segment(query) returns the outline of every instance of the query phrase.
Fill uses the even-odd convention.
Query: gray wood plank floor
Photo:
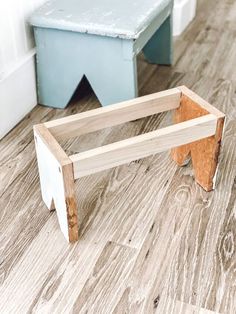
[[[172,162],[168,153],[164,152],[148,158],[80,179],[76,184],[76,195],[78,200],[80,223],[80,241],[73,245],[67,244],[60,231],[55,212],[49,212],[43,204],[40,193],[38,173],[33,141],[32,126],[37,123],[98,107],[99,103],[86,84],[80,89],[66,110],[59,110],[38,106],[19,123],[0,143],[0,313],[121,313],[208,314],[212,313],[235,314],[236,310],[236,73],[236,2],[232,0],[199,0],[197,18],[175,42],[175,62],[173,67],[150,65],[140,56],[138,61],[140,96],[184,84],[226,113],[227,117],[216,191],[205,193],[194,181],[191,164],[180,169]],[[164,113],[91,134],[63,143],[63,147],[71,154],[156,129],[171,123],[171,115]]]

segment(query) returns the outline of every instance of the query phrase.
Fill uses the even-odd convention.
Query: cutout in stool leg
[[[52,211],[54,211],[56,209],[53,197],[51,203],[49,210]]]

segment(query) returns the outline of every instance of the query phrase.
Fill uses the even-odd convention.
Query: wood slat
[[[69,156],[72,162],[73,162],[75,179],[129,162],[163,151],[167,150],[174,147],[189,143],[214,134],[216,129],[216,124],[217,120],[215,116],[211,114],[187,121],[151,132],[104,146],[81,153]]]
[[[44,123],[44,124],[57,139],[66,139],[99,130],[108,127],[113,126],[162,112],[178,108],[180,104],[181,91],[176,88],[172,89],[126,101],[106,107],[100,108],[77,114],[67,117]]]
[[[213,106],[208,102],[191,90],[185,86],[180,86],[178,88],[184,96],[190,99],[192,103],[194,103],[201,107],[202,109],[207,111],[209,113],[213,114],[218,118],[224,118],[225,116],[225,114],[220,111],[215,107]]]

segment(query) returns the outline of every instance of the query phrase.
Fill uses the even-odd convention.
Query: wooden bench
[[[173,0],[111,0],[85,0],[57,0],[46,3],[32,15],[30,22],[34,27],[37,55],[38,100],[40,104],[63,109],[68,103],[82,78],[86,76],[102,105],[106,105],[137,97],[137,77],[136,56],[142,49],[148,61],[154,63],[170,65],[172,61],[172,15]]]
[[[78,220],[74,183],[76,179],[91,174],[158,153],[172,148],[172,158],[179,166],[184,165],[191,155],[196,181],[207,191],[211,191],[214,187],[224,121],[224,114],[212,106],[186,87],[180,87],[138,98],[132,100],[70,116],[34,126],[34,130],[42,196],[46,205],[50,210],[56,209],[61,229],[67,240],[71,242],[78,240]],[[57,140],[67,139],[91,132],[162,112],[174,109],[174,120],[175,124],[164,128],[114,143],[69,156],[63,150]]]

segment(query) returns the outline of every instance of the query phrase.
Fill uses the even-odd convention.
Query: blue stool
[[[136,56],[142,49],[148,61],[152,63],[170,65],[172,61],[172,16],[173,0],[68,0],[55,0],[45,4],[32,15],[30,22],[34,27],[37,55],[38,100],[40,104],[58,108],[65,108],[84,75],[86,76],[98,98],[103,106],[133,98],[137,96],[137,77]]]

